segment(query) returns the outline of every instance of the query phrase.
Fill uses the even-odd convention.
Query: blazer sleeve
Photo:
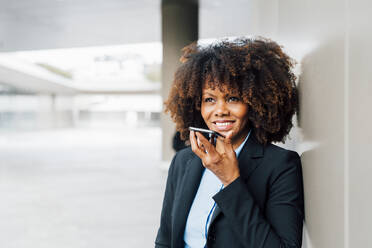
[[[279,166],[271,183],[265,209],[260,209],[243,180],[239,177],[225,188],[213,197],[219,207],[225,216],[233,231],[246,247],[265,248],[300,248],[302,243],[302,231],[304,214],[303,205],[303,189],[301,163],[298,154],[294,152],[287,152],[282,162]]]
[[[174,193],[173,180],[173,173],[175,165],[175,162],[177,154],[176,154],[173,159],[169,168],[168,173],[165,192],[163,202],[161,213],[160,226],[158,230],[155,242],[155,248],[171,247],[171,214],[173,206]]]

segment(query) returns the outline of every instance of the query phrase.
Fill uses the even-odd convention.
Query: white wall
[[[372,162],[370,156],[372,149],[372,97],[372,81],[371,66],[372,52],[371,48],[372,40],[372,19],[370,14],[372,7],[372,2],[364,0],[350,0],[349,5],[350,9],[349,54],[348,66],[349,70],[348,84],[349,98],[348,104],[349,120],[348,130],[349,134],[349,141],[348,145],[349,155],[349,215],[349,232],[350,248],[359,247],[372,247],[372,234],[371,230],[372,216],[371,212],[372,206],[371,188],[372,188],[371,178],[372,174]]]
[[[333,248],[343,247],[347,248],[372,247],[371,225],[372,219],[372,198],[369,191],[372,186],[372,181],[368,179],[372,174],[372,163],[369,159],[369,154],[372,150],[372,97],[372,77],[370,72],[372,52],[369,46],[372,42],[372,24],[368,11],[372,9],[372,2],[360,0],[353,1],[321,0],[253,0],[259,12],[255,20],[257,28],[251,34],[268,36],[284,45],[286,50],[299,61],[302,71],[299,82],[301,100],[300,128],[293,131],[295,147],[302,155],[305,195],[305,208],[306,214],[304,247],[321,248]]]

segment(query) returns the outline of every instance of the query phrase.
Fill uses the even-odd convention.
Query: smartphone
[[[210,143],[215,146],[216,145],[217,137],[219,136],[224,138],[226,137],[217,132],[211,130],[200,128],[193,127],[189,127],[189,130],[193,131],[200,132],[203,134],[208,136],[209,140]]]

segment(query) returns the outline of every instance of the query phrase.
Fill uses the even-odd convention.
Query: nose
[[[218,101],[216,105],[215,114],[215,116],[228,116],[229,114],[229,110],[225,101]]]

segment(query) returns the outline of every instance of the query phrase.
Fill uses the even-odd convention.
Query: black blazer
[[[302,173],[300,158],[296,152],[286,150],[271,144],[263,147],[252,134],[244,146],[238,158],[241,176],[212,197],[217,205],[211,220],[207,238],[207,247],[236,248],[244,247],[253,248],[264,248],[301,247],[304,209]],[[184,247],[183,237],[186,221],[194,198],[198,189],[204,168],[200,159],[192,152],[190,148],[186,148],[177,153],[173,159],[169,170],[161,216],[161,220],[155,243],[156,248],[170,247],[175,248]]]

